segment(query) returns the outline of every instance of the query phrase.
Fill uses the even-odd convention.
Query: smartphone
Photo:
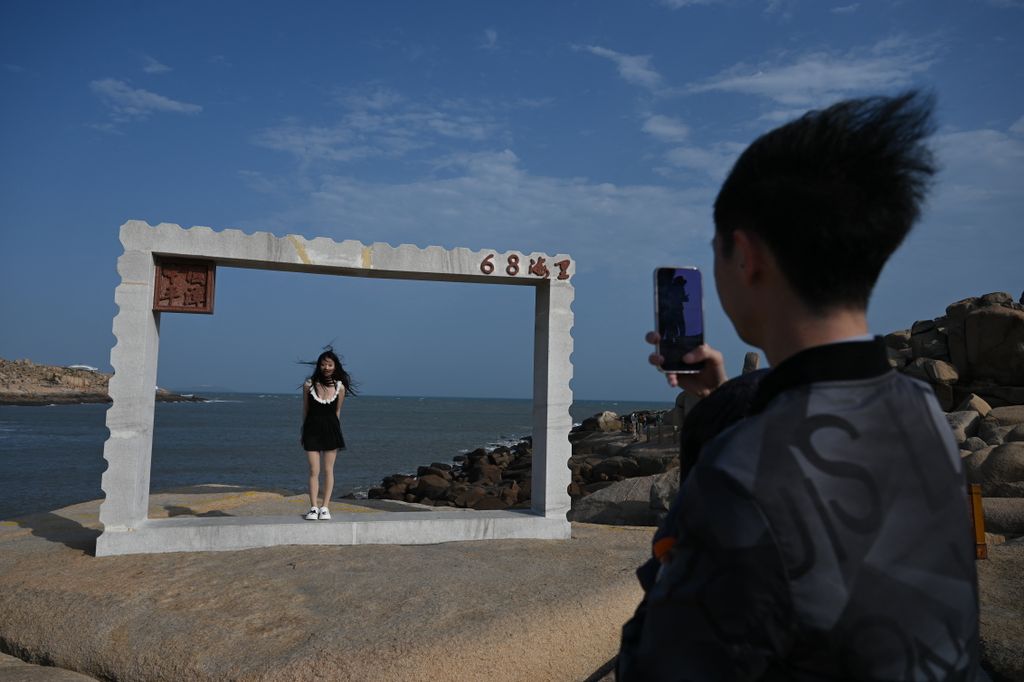
[[[683,362],[682,357],[704,343],[702,292],[702,275],[697,267],[659,267],[654,270],[655,328],[659,334],[658,353],[665,359],[660,369],[664,373],[697,373],[703,368],[704,362],[690,364]]]

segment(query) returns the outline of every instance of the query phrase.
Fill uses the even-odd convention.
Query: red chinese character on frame
[[[153,310],[161,312],[177,312],[209,314],[213,313],[216,264],[212,261],[158,260],[156,269]]]
[[[529,272],[535,276],[547,278],[549,276],[550,272],[547,266],[546,266],[544,257],[539,257],[535,260],[530,258],[530,263]]]

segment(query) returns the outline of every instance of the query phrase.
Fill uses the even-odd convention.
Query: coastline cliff
[[[111,375],[85,366],[72,366],[66,367],[37,364],[26,359],[10,360],[0,358],[0,405],[36,406],[58,404],[103,403],[111,401],[108,392],[108,385]],[[156,400],[163,402],[206,402],[202,397],[183,395],[156,388]]]

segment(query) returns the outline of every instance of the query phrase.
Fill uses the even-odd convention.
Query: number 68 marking
[[[528,274],[547,279],[551,274],[546,266],[544,257],[538,257],[536,261],[531,258]],[[510,276],[517,276],[521,270],[520,262],[522,258],[517,254],[510,254],[506,260],[505,273]],[[486,275],[492,274],[495,269],[494,259],[496,254],[491,253],[480,262],[480,271]],[[568,269],[572,263],[568,258],[554,263],[559,268],[558,280],[564,280],[569,279]]]

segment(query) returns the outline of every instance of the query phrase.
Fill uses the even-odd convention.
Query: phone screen
[[[702,369],[704,363],[688,364],[683,362],[682,357],[704,343],[702,300],[702,274],[696,267],[659,267],[654,272],[655,298],[655,322],[659,337],[658,352],[665,359],[660,370],[667,373],[695,373]]]

